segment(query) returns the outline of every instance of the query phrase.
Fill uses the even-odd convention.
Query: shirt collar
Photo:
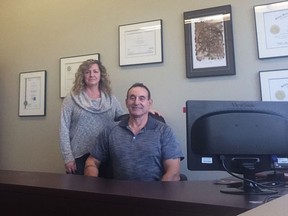
[[[145,126],[143,127],[146,129],[153,129],[155,128],[157,124],[157,120],[152,117],[149,114],[148,116],[148,120]],[[122,120],[119,122],[119,126],[127,128],[128,126],[128,122],[129,118],[129,117]]]

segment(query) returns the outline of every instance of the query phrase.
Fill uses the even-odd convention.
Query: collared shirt
[[[109,162],[112,167],[113,177],[114,179],[127,180],[139,180],[148,181],[161,180],[164,173],[163,161],[170,159],[174,159],[178,158],[183,159],[183,154],[180,145],[170,127],[166,124],[156,120],[149,116],[146,126],[136,135],[134,135],[128,126],[128,119],[124,119],[117,123],[113,126],[106,129],[99,135],[95,144],[90,150],[90,154],[98,160],[102,162]]]

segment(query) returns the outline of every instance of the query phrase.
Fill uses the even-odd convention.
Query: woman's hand
[[[75,161],[71,161],[65,164],[66,173],[69,174],[75,174],[77,169]]]
[[[152,109],[150,109],[149,112],[157,116],[162,116],[159,112]]]

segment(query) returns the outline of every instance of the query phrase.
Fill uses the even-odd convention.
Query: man
[[[147,87],[141,83],[136,83],[127,90],[126,105],[129,112],[129,119],[123,119],[118,123],[107,128],[98,136],[96,143],[90,150],[90,155],[86,161],[85,168],[85,175],[90,176],[99,176],[99,168],[101,163],[109,161],[112,168],[113,178],[121,180],[131,180],[154,181],[160,180],[165,181],[180,181],[180,161],[183,157],[180,146],[176,139],[174,134],[169,126],[153,118],[148,115],[152,105],[151,93]]]

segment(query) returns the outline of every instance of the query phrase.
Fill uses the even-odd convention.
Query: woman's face
[[[100,82],[101,74],[99,67],[97,64],[92,64],[88,70],[84,72],[84,81],[86,85],[87,86],[89,87],[94,86],[98,86],[99,82]]]

